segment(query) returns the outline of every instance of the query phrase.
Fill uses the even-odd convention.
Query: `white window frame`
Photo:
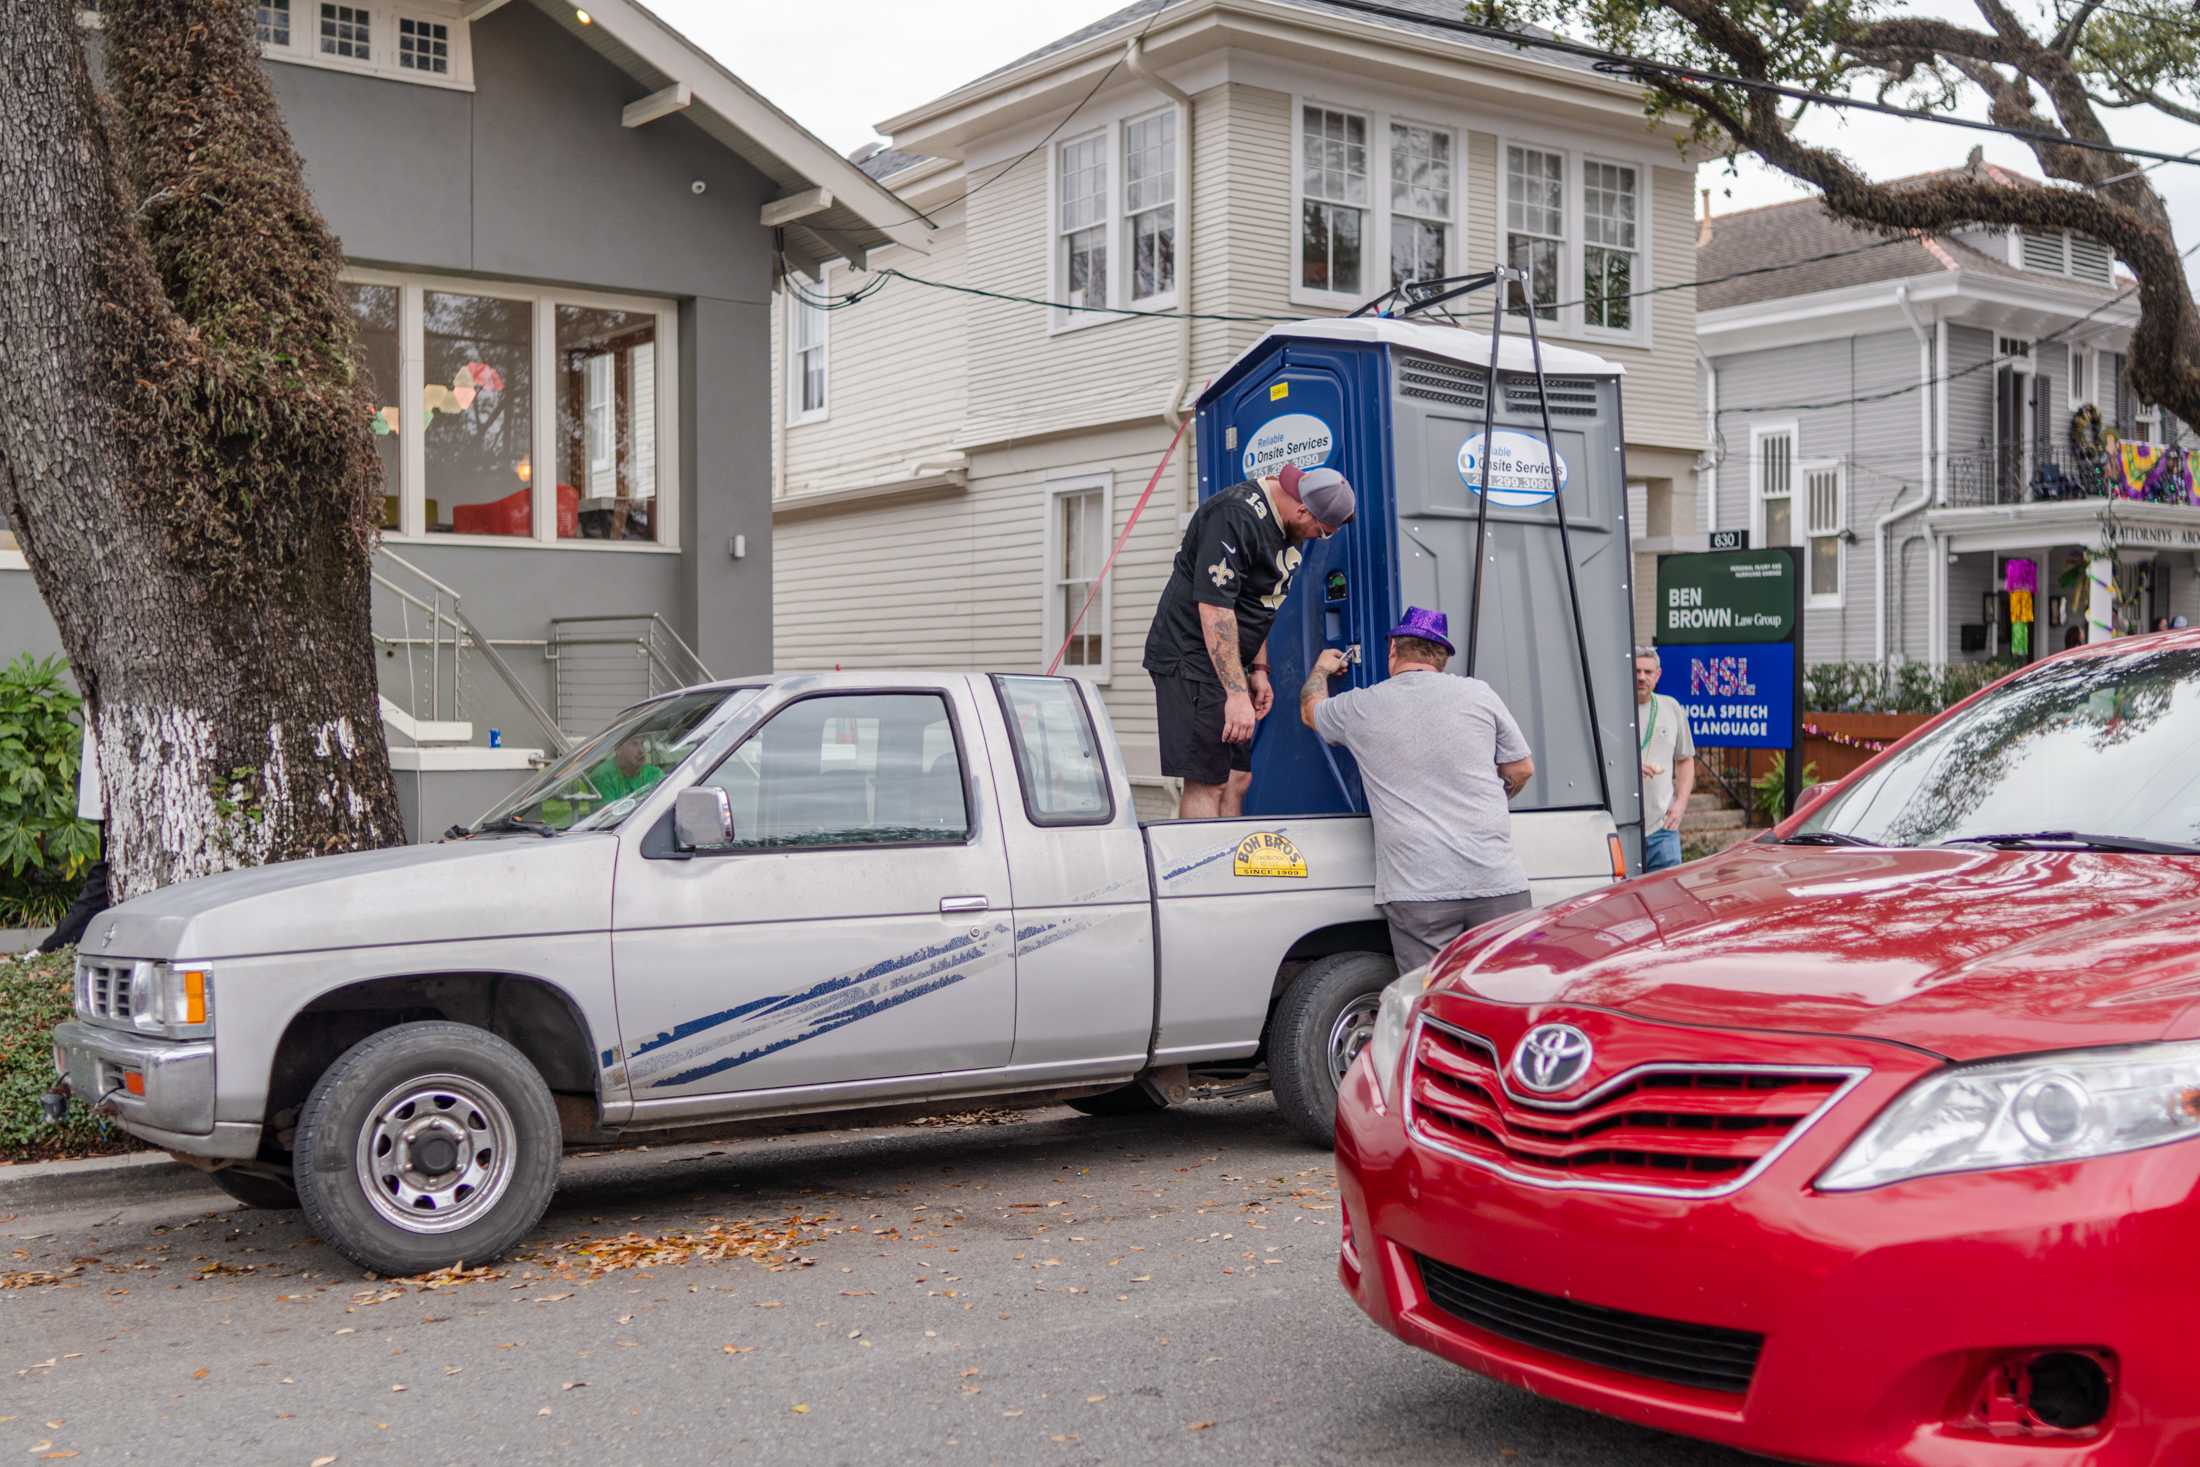
[[[1850,486],[1845,464],[1837,459],[1794,460],[1791,468],[1795,531],[1799,538],[1806,609],[1839,609],[1845,606],[1850,500]],[[1811,476],[1829,472],[1835,476],[1836,511],[1834,525],[1829,529],[1816,528],[1811,521]],[[1812,542],[1824,538],[1834,538],[1836,551],[1836,589],[1828,595],[1811,590]]]
[[[1505,259],[1511,196],[1509,149],[1515,146],[1560,155],[1566,160],[1565,207],[1559,304],[1556,321],[1538,318],[1539,336],[1649,348],[1654,345],[1652,297],[1636,296],[1631,327],[1616,329],[1588,324],[1581,301],[1585,293],[1586,226],[1585,165],[1591,163],[1628,169],[1635,181],[1637,247],[1634,289],[1640,293],[1656,284],[1654,169],[1641,160],[1537,133],[1499,134],[1495,137],[1496,208],[1488,236],[1494,259]],[[1508,311],[1508,325],[1521,312]]]
[[[1155,302],[1177,298],[1186,212],[1183,199],[1182,139],[1178,135],[1185,124],[1175,104],[1123,118],[1113,142],[1117,171],[1115,203],[1121,215],[1119,235],[1122,258],[1123,303],[1139,309],[1153,309]],[[1123,165],[1128,153],[1131,128],[1164,118],[1171,120],[1170,192],[1166,201],[1151,203],[1135,212],[1130,208],[1128,168]],[[1171,263],[1170,286],[1143,298],[1136,296],[1136,230],[1139,217],[1164,209],[1170,210]]]
[[[1061,501],[1072,496],[1098,492],[1100,500],[1102,535],[1102,564],[1115,536],[1113,475],[1102,471],[1050,479],[1045,482],[1045,525],[1041,583],[1044,606],[1042,643],[1037,666],[1043,673],[1068,634],[1067,617],[1057,594],[1064,581],[1057,572],[1062,556]],[[1112,682],[1113,652],[1112,577],[1102,578],[1100,593],[1082,625],[1097,631],[1101,641],[1097,667],[1072,667],[1065,662],[1059,673],[1103,686]]]
[[[399,526],[382,537],[394,544],[582,550],[598,553],[661,554],[681,551],[678,306],[671,301],[565,289],[539,289],[506,281],[346,267],[340,276],[345,282],[399,289],[400,425]],[[429,533],[426,524],[426,459],[420,406],[426,389],[422,296],[431,290],[529,302],[533,317],[531,481],[534,534],[528,537]],[[659,537],[653,542],[565,539],[557,536],[555,465],[557,461],[556,310],[561,305],[652,314],[655,319],[657,436],[654,516]]]
[[[787,309],[784,319],[785,359],[785,422],[790,428],[829,420],[833,398],[829,312],[817,310],[818,349],[824,384],[823,407],[806,410],[802,407],[803,371],[796,327],[804,312],[814,309],[803,302],[793,288],[786,291]],[[805,291],[814,289],[820,297],[829,298],[830,266],[820,266],[817,285],[801,287]]]
[[[1070,292],[1067,242],[1071,233],[1062,216],[1062,159],[1071,148],[1090,149],[1099,159],[1098,217],[1078,226],[1074,233],[1098,232],[1106,258],[1099,287],[1101,300],[1083,302],[1084,309],[1056,311],[1066,325],[1114,319],[1091,308],[1117,305],[1115,277],[1121,263],[1116,230],[1121,170],[1116,150],[1118,129],[1104,125],[1072,137],[1059,139],[1050,147],[1049,257],[1054,289],[1049,298],[1067,303]]]
[[[1293,95],[1289,120],[1290,138],[1291,204],[1287,221],[1289,299],[1294,303],[1325,309],[1351,309],[1387,288],[1389,191],[1387,117],[1364,104],[1344,102],[1320,95]],[[1359,118],[1365,126],[1368,196],[1358,207],[1363,216],[1361,243],[1363,274],[1359,287],[1349,291],[1306,287],[1302,280],[1303,214],[1308,197],[1304,188],[1305,158],[1304,112],[1310,108]]]
[[[471,46],[471,25],[461,0],[339,0],[368,13],[370,57],[364,60],[328,55],[320,51],[320,16],[322,0],[291,0],[289,44],[262,44],[260,53],[268,60],[311,66],[425,86],[474,91]],[[399,63],[399,32],[401,19],[446,26],[449,34],[449,70],[446,75],[406,68]]]
[[[1774,549],[1767,535],[1765,508],[1766,495],[1763,471],[1763,442],[1768,439],[1785,437],[1789,443],[1787,497],[1790,507],[1790,544],[1796,543],[1793,536],[1799,533],[1805,515],[1797,509],[1801,459],[1799,421],[1787,420],[1752,425],[1749,434],[1750,531],[1752,544]]]
[[[1461,128],[1399,113],[1380,113],[1381,137],[1379,149],[1374,139],[1370,141],[1371,159],[1379,160],[1381,170],[1378,176],[1383,198],[1379,226],[1372,235],[1381,245],[1379,276],[1382,290],[1390,288],[1390,272],[1394,230],[1398,217],[1443,224],[1446,229],[1444,255],[1438,274],[1448,275],[1460,272],[1464,203],[1462,190],[1465,140]],[[1447,138],[1450,164],[1446,190],[1451,206],[1447,216],[1422,215],[1400,210],[1394,202],[1392,168],[1393,128],[1421,129]],[[1297,261],[1294,255],[1293,265],[1295,281]]]
[[[1061,159],[1064,146],[1101,139],[1105,173],[1103,218],[1108,250],[1105,309],[1048,310],[1049,335],[1094,328],[1118,321],[1143,319],[1136,315],[1117,314],[1118,310],[1149,312],[1174,310],[1179,306],[1190,256],[1187,226],[1190,211],[1183,184],[1189,170],[1190,123],[1186,108],[1172,102],[1164,109],[1140,103],[1073,136],[1054,139],[1046,148],[1046,258],[1047,300],[1059,302],[1067,299],[1066,257],[1061,245]],[[1131,299],[1132,220],[1126,207],[1124,153],[1126,128],[1132,123],[1147,120],[1163,109],[1175,111],[1175,149],[1172,202],[1175,234],[1174,276],[1169,290],[1135,301]]]
[[[2089,401],[2086,390],[2092,352],[2090,348],[2073,343],[2066,343],[2066,407],[2074,413]]]

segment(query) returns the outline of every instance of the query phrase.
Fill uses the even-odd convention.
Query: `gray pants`
[[[1430,962],[1443,947],[1464,932],[1504,915],[1529,908],[1533,903],[1527,890],[1498,896],[1440,901],[1406,901],[1380,904],[1387,921],[1399,972],[1403,974]]]

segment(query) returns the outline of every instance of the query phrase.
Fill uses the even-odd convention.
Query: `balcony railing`
[[[2200,506],[2194,487],[2194,465],[2186,450],[2135,442],[2129,446],[2154,462],[2135,485],[2121,463],[2113,463],[2106,454],[2083,454],[2067,447],[2037,445],[1952,456],[1947,464],[1949,503],[1960,508],[2104,499]]]

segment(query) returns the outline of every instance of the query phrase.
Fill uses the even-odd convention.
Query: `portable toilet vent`
[[[1531,746],[1537,774],[1513,805],[1515,811],[1608,807],[1625,834],[1632,862],[1640,859],[1640,761],[1633,756],[1632,617],[1619,367],[1589,353],[1546,345],[1540,351],[1560,484],[1551,486],[1531,343],[1507,334],[1499,347],[1495,425],[1484,442],[1491,340],[1487,332],[1362,315],[1272,328],[1203,393],[1196,411],[1201,499],[1291,463],[1339,468],[1359,493],[1356,521],[1327,542],[1311,542],[1268,642],[1278,703],[1257,732],[1247,814],[1365,812],[1366,802],[1350,755],[1326,745],[1297,718],[1296,692],[1320,648],[1359,648],[1348,685],[1365,687],[1387,674],[1387,633],[1410,604],[1445,611],[1459,652],[1449,669],[1489,681],[1515,716]],[[1479,635],[1470,657],[1481,454],[1492,452]],[[1570,593],[1561,540],[1570,542],[1575,574]]]

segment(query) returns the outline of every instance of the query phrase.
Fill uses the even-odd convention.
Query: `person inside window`
[[[644,740],[637,734],[621,741],[610,756],[592,768],[586,776],[605,806],[614,804],[632,795],[646,791],[664,778],[664,770],[650,761]]]

